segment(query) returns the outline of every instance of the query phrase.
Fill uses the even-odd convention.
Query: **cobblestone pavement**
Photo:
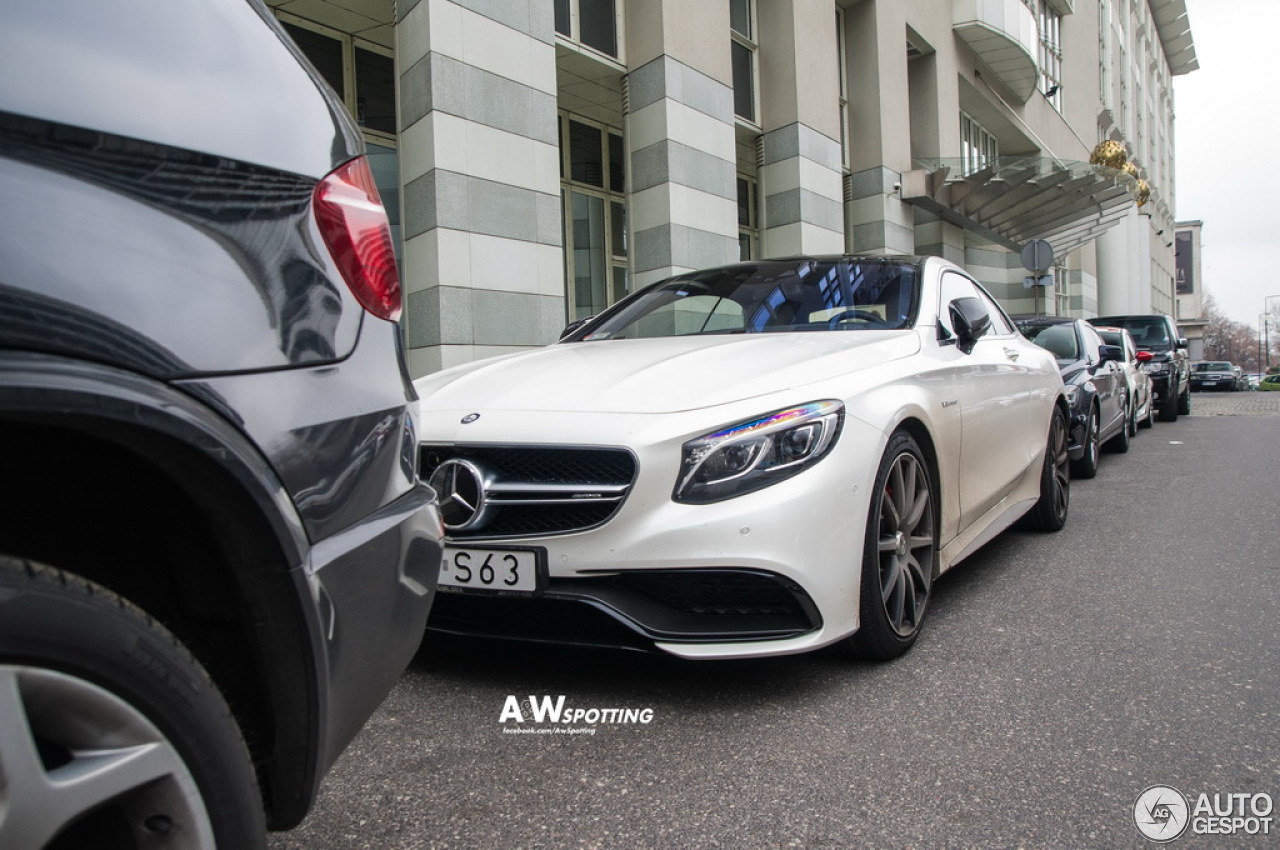
[[[1280,392],[1212,392],[1203,391],[1192,394],[1191,416],[1280,416]]]

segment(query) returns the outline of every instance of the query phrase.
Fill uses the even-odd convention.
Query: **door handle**
[[[1007,347],[1005,347],[1004,352],[1009,359],[1015,362],[1019,359],[1020,354],[1018,350]]]

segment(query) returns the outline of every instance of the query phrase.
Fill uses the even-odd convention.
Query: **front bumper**
[[[867,424],[848,417],[836,447],[815,466],[763,490],[708,504],[680,504],[671,499],[683,436],[633,449],[639,470],[624,503],[606,524],[576,533],[513,538],[448,540],[449,545],[490,549],[535,547],[544,550],[548,578],[536,597],[440,593],[428,624],[430,632],[658,651],[691,658],[733,658],[801,653],[839,640],[857,630],[860,569],[868,503],[886,435]]]

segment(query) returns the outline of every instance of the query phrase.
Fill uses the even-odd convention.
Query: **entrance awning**
[[[1087,243],[1119,221],[1134,202],[1139,182],[1121,170],[1077,161],[1062,161],[1047,157],[1029,157],[1003,157],[982,170],[962,176],[960,159],[918,161],[919,168],[902,174],[902,199],[968,230],[973,230],[1015,251],[1032,239],[1046,239],[1060,257]]]

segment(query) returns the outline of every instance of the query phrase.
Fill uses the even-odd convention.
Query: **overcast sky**
[[[1280,143],[1280,76],[1270,74],[1277,49],[1274,36],[1280,31],[1280,2],[1276,0],[1186,0],[1200,70],[1175,78],[1176,219],[1203,221],[1202,271],[1205,289],[1229,317],[1257,329],[1267,295],[1280,295]],[[1280,297],[1271,306],[1280,307]]]

